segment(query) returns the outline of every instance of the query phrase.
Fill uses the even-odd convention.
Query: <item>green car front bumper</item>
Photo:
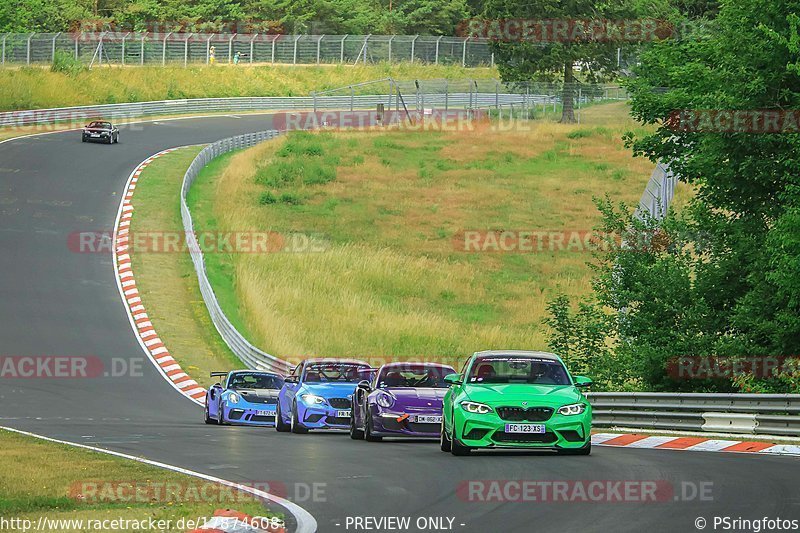
[[[512,448],[579,449],[584,447],[591,441],[591,408],[587,407],[583,413],[578,415],[562,415],[555,412],[548,420],[539,422],[515,422],[501,419],[495,411],[485,414],[468,413],[464,409],[456,408],[453,414],[453,437],[468,448]],[[545,433],[506,433],[506,426],[510,423],[545,425]]]

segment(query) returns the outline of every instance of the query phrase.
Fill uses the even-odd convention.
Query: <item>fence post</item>
[[[229,40],[229,53],[228,64],[232,63],[232,52],[233,54],[232,47],[232,43],[235,38],[238,34],[239,33],[235,33],[233,34],[232,34]]]
[[[31,54],[31,40],[35,33],[31,33],[27,40],[27,47],[26,64],[30,66]]]
[[[351,97],[350,102],[350,109],[352,113],[354,109],[354,90],[352,86],[350,86]]]
[[[142,36],[141,38],[140,59],[140,65],[144,65],[145,49],[144,44],[147,33],[146,31]]]
[[[495,102],[497,107],[499,108],[499,83],[496,79],[495,84]]]
[[[320,64],[320,60],[321,42],[325,35],[323,34],[319,36],[317,43],[316,60],[316,64],[318,65]]]
[[[126,44],[126,41],[127,37],[131,34],[128,31],[123,37],[122,41],[121,58],[121,62],[122,66],[125,66]]]
[[[438,64],[439,62],[439,58],[440,42],[443,36],[439,36],[436,41],[435,52],[435,64],[439,65]]]
[[[52,40],[52,45],[51,62],[55,62],[56,43],[56,39],[61,35],[61,32],[57,32],[59,33],[56,33]]]
[[[254,60],[254,40],[257,38],[258,34],[257,32],[251,39],[250,42],[250,61],[248,61],[252,64]]]
[[[280,34],[276,34],[272,40],[271,47],[271,64],[275,64],[275,58],[276,44],[275,46],[276,41],[280,36]]]
[[[395,39],[396,35],[392,35],[389,40],[388,43],[388,62],[391,63],[392,59],[392,41]]]
[[[210,64],[210,43],[213,38],[215,34],[212,33],[208,38],[206,41],[206,65]]]
[[[6,42],[8,35],[9,34],[5,34],[2,41],[2,65],[5,66],[5,62]]]
[[[302,35],[296,35],[294,40],[293,47],[293,64],[297,64],[297,50],[298,42],[301,36]]]
[[[467,44],[470,38],[471,37],[466,37],[463,44],[462,59],[462,68],[466,68],[466,56]]]
[[[184,43],[184,68],[186,68],[188,64],[188,46],[189,40],[193,34],[194,33],[189,33],[186,37]]]
[[[342,38],[341,42],[340,43],[340,63],[344,63],[344,44],[349,34],[345,34]]]
[[[165,37],[164,36],[162,51],[162,66],[166,65],[165,64],[166,58],[166,49],[167,41],[172,32],[168,32],[170,33],[167,33]]]
[[[79,58],[79,41],[80,39],[76,34],[75,39],[75,59],[78,60]],[[83,35],[82,32],[81,35]]]
[[[493,67],[494,67],[494,52],[492,52],[490,58],[490,66]]]
[[[414,61],[415,43],[419,35],[415,35],[411,43],[411,52],[410,63],[413,63]]]

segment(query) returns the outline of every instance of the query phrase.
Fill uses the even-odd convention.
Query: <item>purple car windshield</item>
[[[468,379],[468,383],[484,384],[522,383],[544,385],[571,385],[570,379],[567,372],[562,363],[556,360],[530,357],[487,357],[476,359],[473,365]]]
[[[405,365],[401,366],[388,366],[383,368],[378,379],[377,388],[396,387],[435,388],[448,388],[449,384],[444,381],[444,377],[455,372],[452,368],[439,366],[427,365]]]
[[[359,371],[370,367],[353,363],[321,363],[309,365],[305,371],[304,382],[329,382],[352,383],[357,383],[363,379],[363,372]]]

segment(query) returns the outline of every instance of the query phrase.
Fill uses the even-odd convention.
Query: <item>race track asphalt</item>
[[[100,377],[88,379],[3,379],[0,383],[0,424],[73,442],[90,444],[179,466],[237,482],[273,482],[273,486],[313,514],[322,532],[346,531],[347,517],[370,516],[453,517],[455,531],[479,532],[490,531],[678,532],[695,531],[695,518],[704,516],[710,523],[714,516],[800,519],[799,459],[726,453],[596,448],[590,457],[561,457],[550,454],[480,453],[458,458],[440,452],[437,444],[421,442],[354,443],[344,434],[281,435],[270,429],[207,426],[201,421],[202,409],[177,393],[145,359],[142,377]],[[66,246],[70,232],[112,229],[124,183],[134,166],[157,151],[170,147],[207,142],[238,134],[271,129],[269,115],[171,120],[122,127],[120,145],[81,144],[79,132],[70,132],[23,138],[0,145],[0,356],[60,355],[142,360],[144,356],[130,326],[116,286],[110,254],[76,254]],[[457,488],[467,480],[524,480],[630,480],[665,481],[677,486],[712,482],[711,501],[678,501],[673,498],[654,503],[612,503],[468,502],[457,495]],[[319,484],[316,499],[304,499],[305,484]]]

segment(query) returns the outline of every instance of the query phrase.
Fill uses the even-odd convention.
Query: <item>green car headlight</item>
[[[325,399],[319,396],[311,394],[304,394],[300,396],[304,403],[313,405],[314,404],[325,404]]]
[[[470,413],[477,414],[486,414],[492,412],[492,408],[487,405],[479,403],[467,401],[462,401],[461,405],[464,410]]]
[[[576,404],[572,404],[560,407],[558,410],[558,413],[565,416],[570,416],[582,414],[586,409],[586,405],[582,403],[578,403]]]
[[[231,392],[228,397],[228,401],[231,403],[235,403],[234,404],[239,402],[241,398],[240,397],[237,393],[233,392]]]

